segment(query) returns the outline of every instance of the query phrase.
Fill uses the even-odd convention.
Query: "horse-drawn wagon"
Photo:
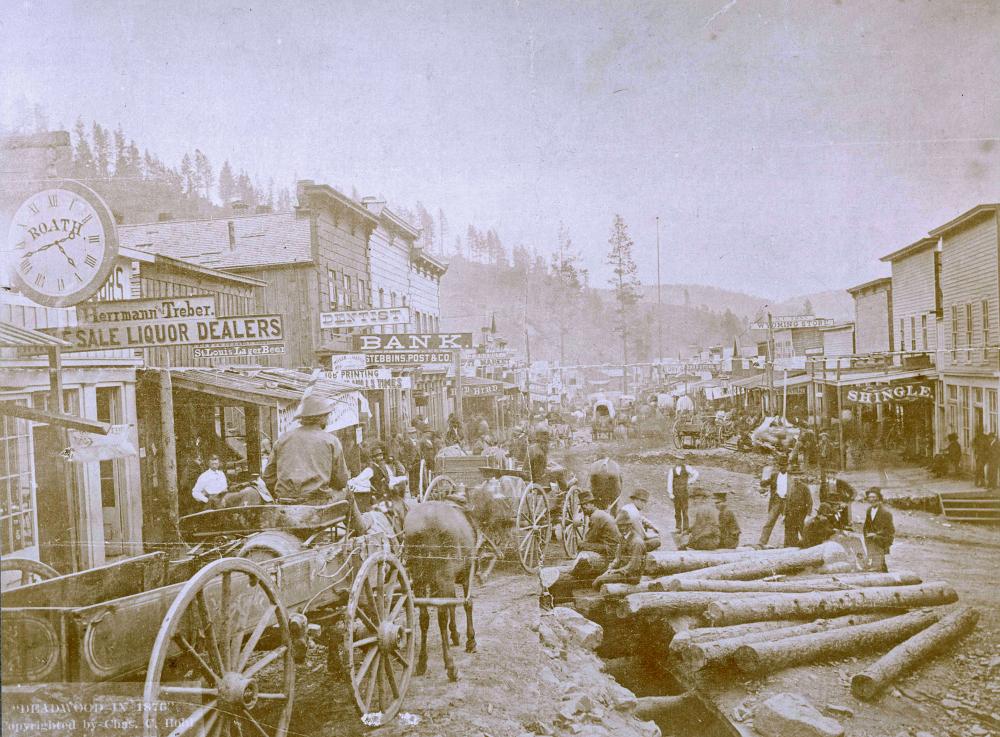
[[[592,425],[591,427],[593,440],[603,439],[612,440],[614,429],[615,410],[613,402],[603,400],[599,400],[594,403],[592,411]]]
[[[678,449],[703,448],[710,448],[718,446],[721,442],[719,428],[714,415],[709,413],[696,414],[686,412],[677,414],[671,433],[674,446]]]
[[[373,525],[365,532],[346,501],[323,506],[269,505],[205,511],[182,519],[181,532],[190,546],[185,556],[169,561],[165,552],[153,552],[98,568],[38,581],[2,593],[2,670],[5,687],[37,690],[40,684],[86,684],[96,692],[98,684],[115,681],[117,688],[132,686],[136,705],[147,710],[134,732],[148,736],[169,735],[261,734],[276,737],[288,734],[295,692],[295,662],[305,656],[310,622],[321,626],[331,668],[350,680],[354,702],[368,725],[390,721],[401,706],[413,671],[417,606],[407,574],[383,525]]]

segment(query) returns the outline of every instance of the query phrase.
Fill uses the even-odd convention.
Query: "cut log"
[[[933,610],[920,610],[875,622],[764,642],[745,644],[738,648],[732,658],[740,670],[748,674],[762,674],[797,665],[841,657],[856,653],[873,653],[892,646],[926,628],[938,620],[941,615]]]
[[[650,576],[660,576],[691,571],[732,562],[781,554],[788,551],[798,550],[798,548],[756,550],[748,548],[723,551],[682,551],[660,550],[646,554],[644,573]]]
[[[639,720],[668,721],[676,720],[680,710],[687,708],[696,697],[688,692],[680,695],[654,696],[642,697],[637,699],[637,705],[633,713]]]
[[[601,624],[606,617],[605,598],[588,587],[587,589],[578,589],[572,592],[572,607],[585,617]]]
[[[888,573],[874,572],[859,572],[813,575],[803,575],[790,579],[783,580],[799,582],[834,580],[852,586],[913,585],[922,583],[922,578],[912,571],[902,570]]]
[[[774,621],[754,622],[724,627],[703,627],[693,628],[677,633],[670,644],[670,650],[679,649],[689,644],[732,638],[755,632],[770,632],[782,627],[798,625],[802,623],[794,620],[787,620],[783,621]]]
[[[653,586],[658,579],[652,579],[635,585],[629,584],[614,583],[601,585],[600,593],[607,598],[620,598],[627,595],[635,593],[642,593],[651,591],[664,590]]]
[[[862,672],[853,676],[851,682],[851,692],[857,698],[864,701],[872,700],[897,678],[913,668],[921,665],[973,630],[980,616],[978,610],[966,607],[949,614],[937,622],[898,645]]]
[[[540,569],[539,574],[542,587],[549,590],[556,589],[570,589],[588,585],[608,567],[609,563],[604,557],[592,552],[581,552],[573,561],[557,566],[544,567]]]
[[[838,629],[855,625],[878,621],[885,617],[872,614],[863,614],[814,621],[809,623],[793,625],[768,631],[759,631],[745,634],[741,636],[698,643],[689,643],[675,651],[671,648],[680,658],[687,668],[694,671],[711,666],[717,666],[727,663],[741,646],[757,642],[768,642],[786,638]]]
[[[811,619],[869,612],[946,604],[956,601],[958,597],[953,587],[941,582],[932,582],[919,585],[863,588],[837,592],[758,594],[713,594],[717,597],[729,597],[710,603],[703,613],[708,622],[715,626],[723,626],[747,622],[786,619]],[[676,592],[674,596],[714,595],[707,592]],[[668,594],[634,594],[624,600],[634,597],[664,596]]]
[[[621,619],[640,615],[659,618],[683,614],[702,614],[711,604],[731,599],[740,602],[759,598],[763,599],[775,595],[761,594],[730,594],[714,592],[648,592],[627,595],[617,602],[616,613]]]
[[[904,577],[894,573],[869,573],[849,577],[845,575],[808,580],[761,581],[725,580],[696,578],[668,577],[653,580],[641,585],[648,591],[708,591],[731,592],[785,593],[802,593],[814,591],[835,591],[866,587],[909,585],[921,584],[921,579],[914,575]]]
[[[696,579],[747,580],[782,574],[822,565],[847,554],[839,544],[828,542],[805,550],[796,548],[784,550],[779,553],[760,556],[679,574],[676,577],[682,580]]]

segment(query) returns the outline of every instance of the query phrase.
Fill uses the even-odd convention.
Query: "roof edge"
[[[929,235],[933,237],[939,237],[969,224],[980,216],[989,212],[996,212],[1000,207],[1000,203],[982,203],[961,214],[952,220],[930,231]]]
[[[327,184],[317,184],[311,180],[302,180],[297,183],[306,196],[314,194],[323,195],[357,215],[373,226],[377,226],[378,218],[363,205],[355,201]],[[305,204],[300,201],[300,205]]]
[[[888,254],[880,258],[881,262],[891,263],[904,257],[912,255],[937,245],[937,239],[930,237],[924,237],[902,248]]]
[[[882,286],[883,284],[887,284],[891,287],[892,280],[891,276],[884,276],[852,287],[846,288],[846,291],[853,296],[853,295],[866,289]]]

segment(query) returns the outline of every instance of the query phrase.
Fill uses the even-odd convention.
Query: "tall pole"
[[[461,424],[464,420],[463,405],[463,378],[462,373],[461,350],[453,350],[453,358],[455,370],[455,404],[454,413]]]
[[[774,368],[775,350],[773,332],[773,320],[771,312],[768,312],[768,333],[767,348],[768,352],[767,361],[767,370],[768,392],[769,406],[768,410],[772,415],[775,414]]]
[[[656,238],[657,260],[657,317],[658,339],[658,363],[662,366],[663,359],[662,344],[662,311],[661,288],[660,249],[660,233],[659,229],[660,219],[658,215],[656,218]]]

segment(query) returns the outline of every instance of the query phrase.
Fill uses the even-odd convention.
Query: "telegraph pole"
[[[659,216],[656,216],[656,238],[657,260],[657,317],[658,339],[658,358],[659,368],[662,368],[663,357],[662,344],[662,310],[661,287],[660,250],[660,233],[659,228],[660,220]]]
[[[774,370],[774,363],[775,351],[773,331],[773,320],[771,312],[768,312],[768,333],[767,348],[768,352],[767,361],[767,376],[768,386],[769,412],[774,415],[775,409]]]

